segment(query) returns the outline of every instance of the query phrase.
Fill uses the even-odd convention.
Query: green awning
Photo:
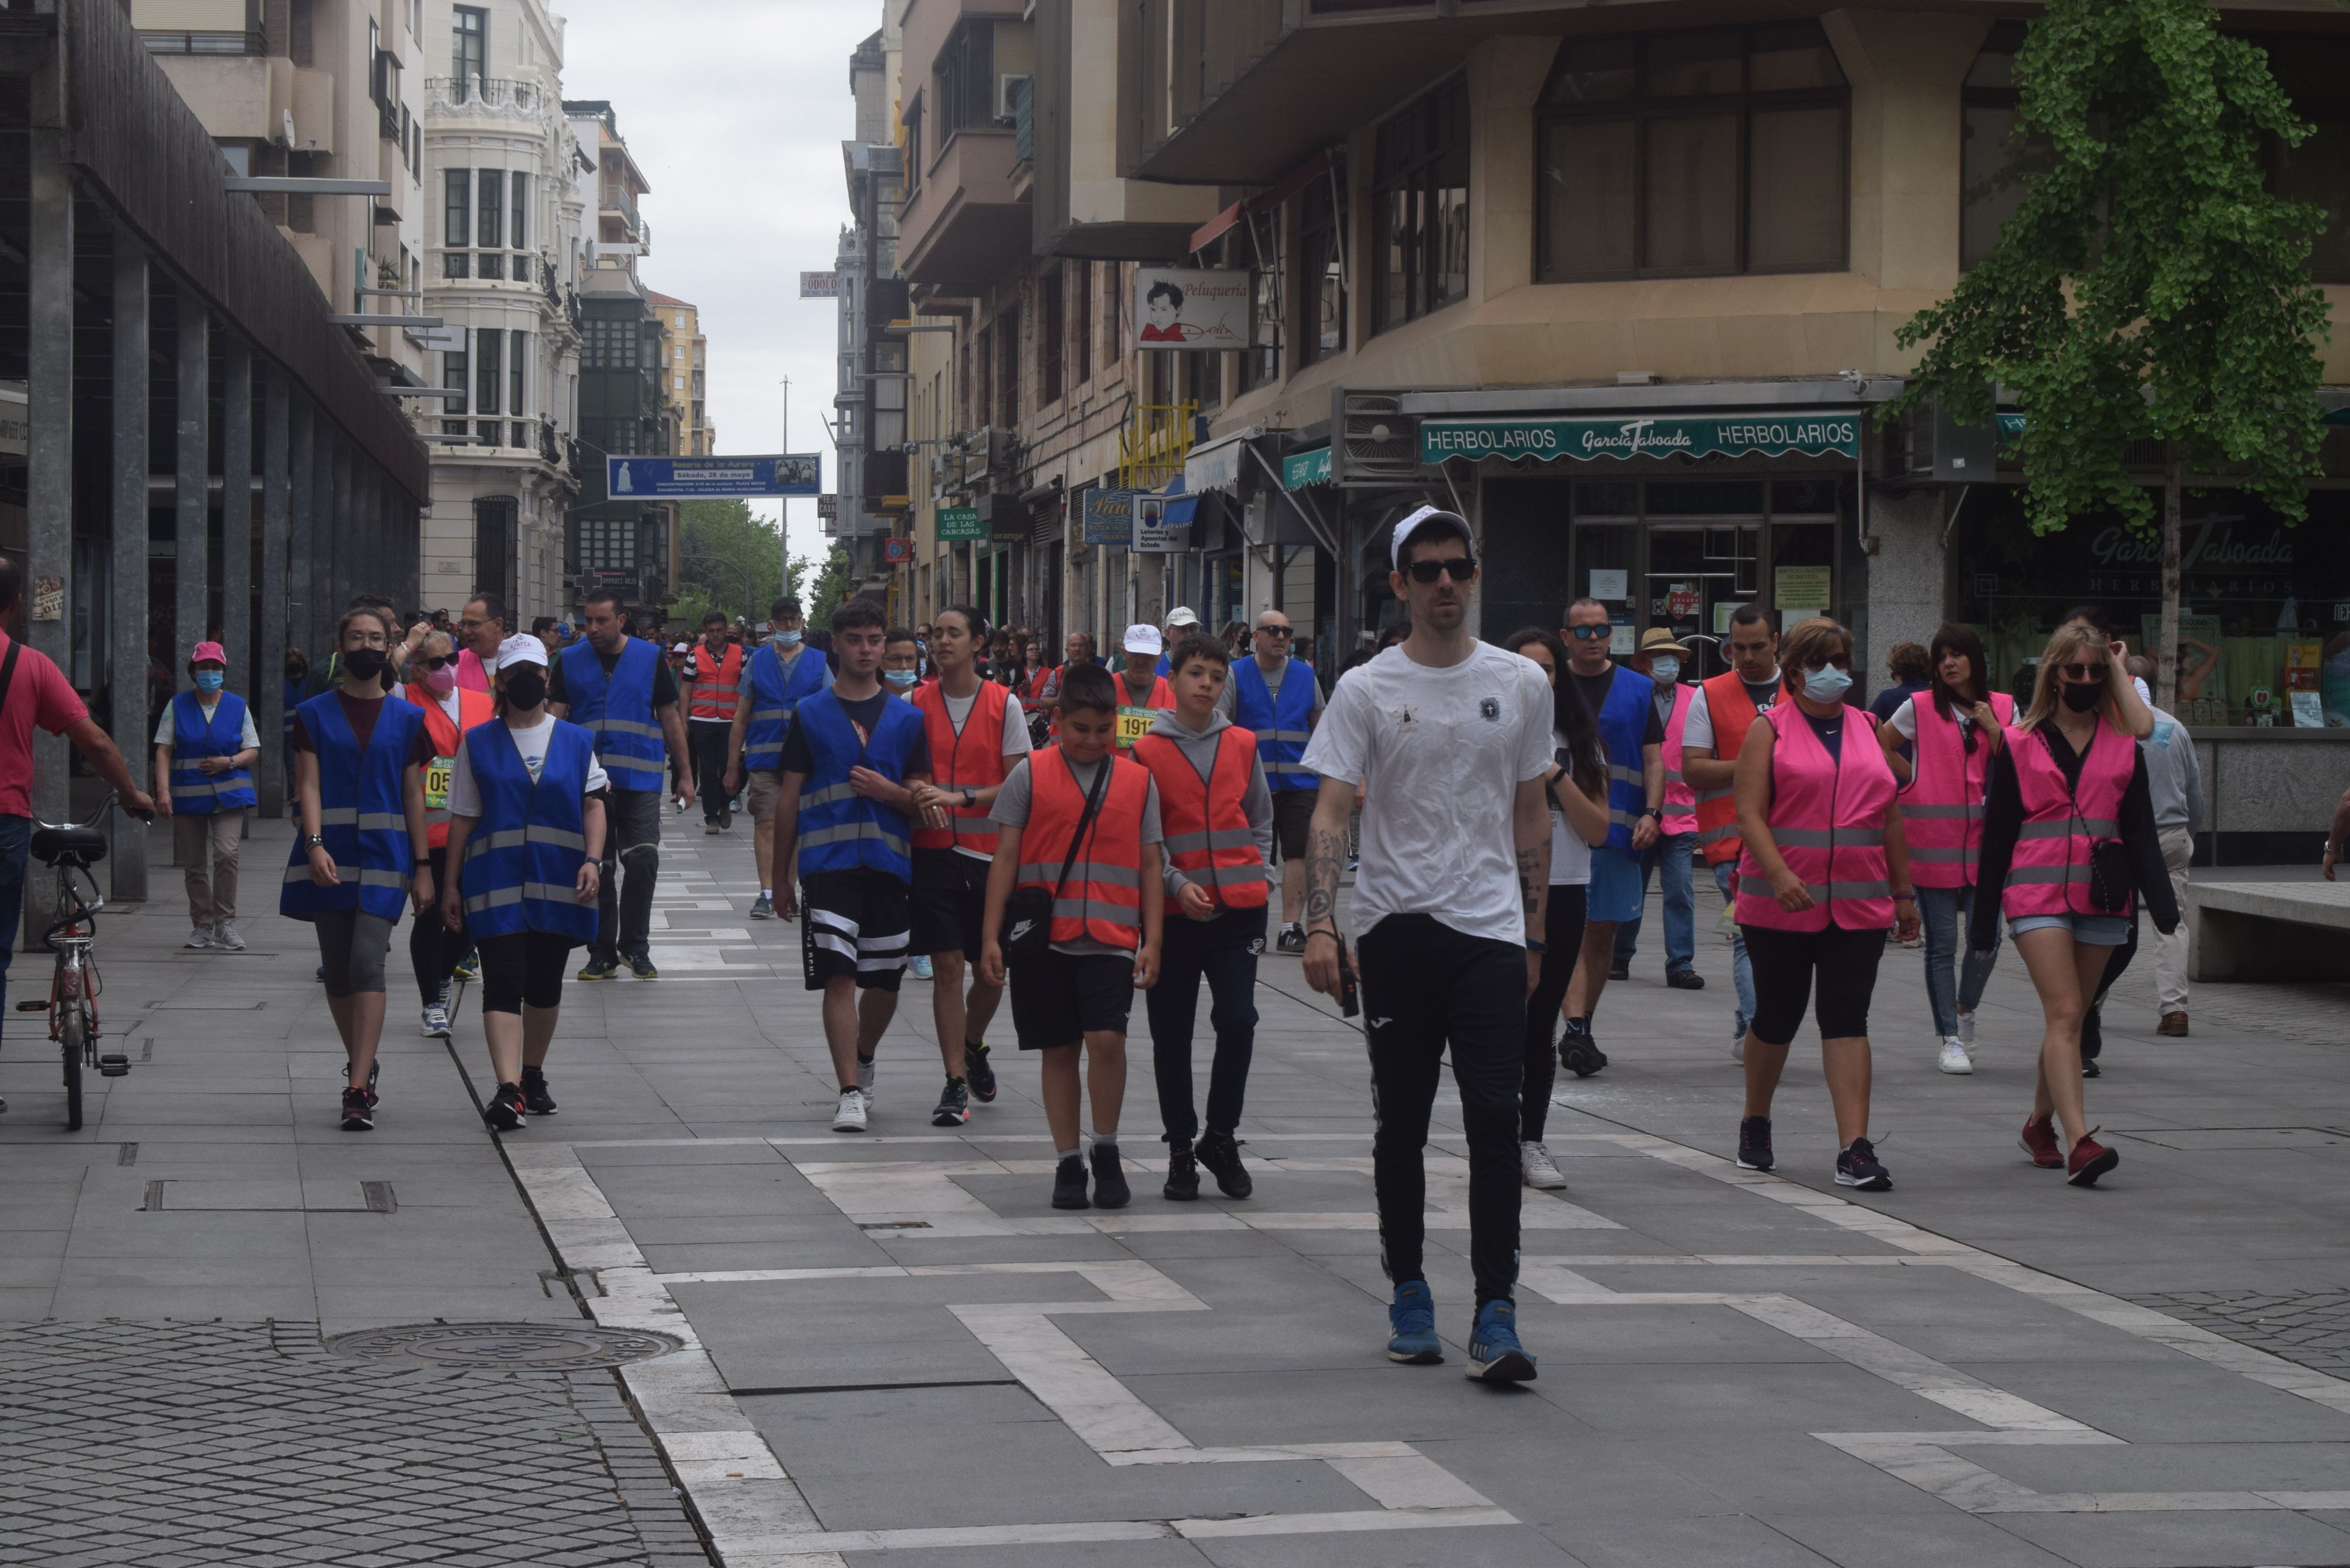
[[[1332,475],[1330,448],[1326,445],[1286,456],[1282,461],[1281,479],[1284,490],[1295,490],[1307,485],[1330,483]]]
[[[1858,456],[1861,420],[1857,413],[1796,415],[1715,413],[1693,415],[1424,420],[1421,424],[1422,462],[1436,464],[1450,457],[1559,460],[1671,455]]]

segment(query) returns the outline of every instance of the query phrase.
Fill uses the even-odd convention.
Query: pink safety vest
[[[1751,846],[1742,848],[1735,916],[1739,923],[1796,931],[1818,931],[1833,923],[1845,929],[1884,929],[1895,923],[1883,830],[1898,785],[1874,735],[1874,717],[1859,710],[1848,710],[1838,757],[1832,757],[1792,700],[1757,716],[1773,729],[1773,800],[1766,820],[1786,866],[1801,877],[1814,903],[1811,909],[1793,914],[1781,908]]]
[[[1991,747],[1986,737],[1977,734],[1972,753],[1967,752],[1957,720],[1940,715],[1929,691],[1921,691],[1909,700],[1916,725],[1912,784],[1900,796],[1913,881],[1919,886],[1955,888],[1971,886],[1976,879]],[[2013,699],[2005,693],[1991,693],[1989,701],[2002,730],[2013,721]]]
[[[2133,739],[2102,723],[2093,732],[2076,789],[2071,790],[2043,734],[2009,729],[2006,742],[2017,773],[2024,816],[2001,901],[2008,918],[2049,914],[2104,915],[2091,901],[2089,864],[2093,841],[2120,837],[2120,805],[2136,770],[2137,746]],[[2115,913],[2126,919],[2134,913],[2134,893],[2129,907]]]
[[[1694,834],[1697,830],[1695,794],[1681,774],[1683,739],[1686,716],[1697,689],[1691,684],[1676,684],[1671,712],[1665,725],[1661,756],[1666,783],[1661,805],[1660,832],[1667,835]]]

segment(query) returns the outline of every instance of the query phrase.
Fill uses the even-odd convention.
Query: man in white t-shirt
[[[1423,506],[1399,522],[1391,535],[1391,590],[1409,606],[1410,636],[1341,679],[1302,760],[1321,781],[1309,843],[1305,970],[1309,984],[1329,994],[1342,987],[1336,899],[1357,785],[1367,789],[1353,907],[1377,1118],[1374,1175],[1385,1268],[1395,1288],[1388,1355],[1400,1363],[1441,1362],[1432,1295],[1422,1269],[1425,1194],[1423,1152],[1442,1060],[1449,1045],[1470,1153],[1470,1211],[1476,1311],[1468,1347],[1469,1376],[1498,1383],[1531,1380],[1536,1372],[1513,1327],[1520,1205],[1518,1097],[1523,1074],[1525,1000],[1539,978],[1551,857],[1550,822],[1543,784],[1553,764],[1552,691],[1536,664],[1471,637],[1464,620],[1477,570],[1470,528],[1459,514]]]

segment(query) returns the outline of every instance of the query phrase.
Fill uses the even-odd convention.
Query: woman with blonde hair
[[[1742,1049],[1746,1090],[1736,1163],[1750,1170],[1773,1168],[1770,1106],[1791,1045],[1817,984],[1815,1012],[1840,1150],[1835,1165],[1835,1184],[1866,1191],[1888,1190],[1892,1183],[1867,1135],[1871,1071],[1867,1013],[1888,928],[1907,941],[1920,928],[1895,776],[1874,733],[1876,717],[1842,701],[1852,687],[1853,634],[1832,619],[1814,617],[1786,632],[1778,654],[1788,700],[1758,714],[1741,746],[1733,786],[1742,848],[1735,916],[1752,958],[1757,1003]]]
[[[2022,1145],[2038,1167],[2066,1169],[2069,1183],[2086,1187],[2118,1165],[2119,1154],[2096,1143],[2085,1120],[2081,1057],[2082,1023],[2115,949],[2126,941],[2135,923],[2135,898],[2141,896],[2165,935],[2176,929],[2179,917],[2156,827],[2146,766],[2122,696],[2128,680],[2111,641],[2092,624],[2069,620],[2052,636],[2039,665],[2031,706],[1991,763],[1978,886],[2002,889],[1998,907],[1979,898],[1971,913],[1970,948],[1977,955],[1992,950],[2002,911],[2043,1003],[2044,1024],[2033,1111],[2021,1134]]]

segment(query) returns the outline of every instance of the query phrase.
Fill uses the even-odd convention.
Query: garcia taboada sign
[[[1422,462],[1437,464],[1451,457],[1560,460],[1671,455],[1858,455],[1861,421],[1858,413],[1791,416],[1726,413],[1654,417],[1539,418],[1422,421]]]

